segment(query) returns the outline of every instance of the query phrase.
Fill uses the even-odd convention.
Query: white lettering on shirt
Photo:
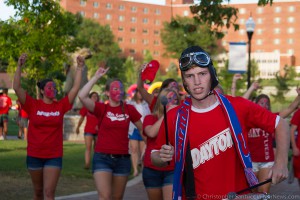
[[[198,167],[202,164],[218,155],[222,152],[225,152],[228,148],[232,148],[233,144],[229,128],[227,128],[218,134],[208,140],[200,145],[199,148],[195,148],[191,150],[191,154],[193,162],[193,167],[194,169]]]
[[[128,117],[129,119],[129,115],[125,114],[115,114],[111,112],[107,112],[106,116],[112,121],[122,121],[127,119]]]
[[[37,111],[37,116],[43,116],[47,117],[58,116],[60,115],[60,112],[59,111],[53,112],[47,112],[41,111]]]

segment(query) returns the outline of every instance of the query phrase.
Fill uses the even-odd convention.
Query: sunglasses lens
[[[189,57],[184,57],[180,59],[180,68],[183,70],[189,65],[190,61],[191,58]]]
[[[195,58],[197,62],[198,63],[203,66],[207,66],[208,65],[210,61],[209,57],[205,54],[203,53],[198,53],[200,54],[196,54],[195,57]]]

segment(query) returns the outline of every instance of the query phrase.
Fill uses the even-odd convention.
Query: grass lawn
[[[32,199],[33,195],[33,191],[30,177],[26,169],[25,159],[26,157],[26,142],[22,140],[8,140],[4,141],[0,141],[0,189],[1,199],[18,200],[22,199],[23,200]],[[94,182],[92,176],[91,171],[83,169],[84,163],[84,144],[81,144],[69,142],[65,142],[64,147],[63,170],[57,187],[56,196],[70,195],[71,194],[91,191],[95,190]]]

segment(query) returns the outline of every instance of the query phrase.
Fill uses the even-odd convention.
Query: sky
[[[0,20],[5,20],[9,19],[9,17],[14,15],[14,9],[12,7],[8,7],[4,4],[4,0],[0,0]],[[126,1],[142,2],[149,3],[158,4],[160,5],[165,3],[165,0],[128,0]],[[230,0],[231,3],[238,3],[245,2],[245,0]],[[258,0],[247,0],[247,2],[258,2]]]

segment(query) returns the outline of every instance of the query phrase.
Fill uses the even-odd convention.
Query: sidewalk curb
[[[76,194],[63,196],[57,197],[56,196],[55,200],[65,200],[75,198],[89,196],[93,195],[97,195],[97,191],[92,191],[90,192],[80,193]],[[130,187],[135,185],[139,183],[141,180],[142,182],[142,174],[140,173],[139,175],[127,182],[126,187]]]

